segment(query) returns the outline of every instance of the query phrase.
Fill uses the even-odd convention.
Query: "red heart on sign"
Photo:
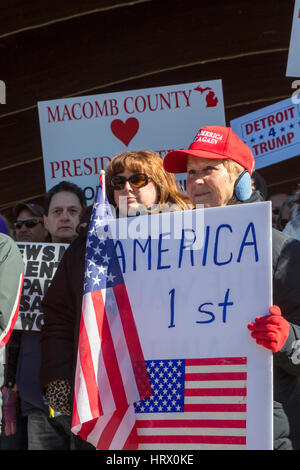
[[[136,134],[139,128],[139,122],[136,118],[130,117],[132,118],[128,118],[124,123],[122,120],[118,119],[114,120],[111,124],[111,129],[113,134],[122,142],[127,146]]]

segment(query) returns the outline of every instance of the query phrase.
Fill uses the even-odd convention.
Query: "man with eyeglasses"
[[[21,331],[20,348],[17,367],[16,382],[19,391],[21,402],[21,409],[23,416],[27,416],[27,428],[28,450],[69,450],[72,446],[70,426],[64,416],[50,417],[51,412],[40,389],[39,375],[40,361],[40,331]],[[67,181],[63,181],[52,188],[46,193],[45,198],[44,208],[30,203],[19,203],[14,210],[15,219],[14,224],[17,242],[48,242],[70,244],[77,236],[76,228],[79,222],[82,210],[86,207],[86,203],[83,191],[78,186]]]
[[[27,203],[23,202],[16,205],[13,212],[14,216],[13,226],[15,230],[15,235],[16,241],[25,242],[42,242],[45,240],[48,233],[44,226],[43,219],[44,211],[42,207],[38,205],[31,203]]]
[[[270,202],[271,200],[272,206],[272,226],[275,228],[282,230],[285,227],[279,228],[278,223],[282,205],[287,198],[288,198],[288,194],[284,193],[275,193],[269,197]]]
[[[10,416],[6,416],[7,420],[6,425],[6,445],[10,446],[17,449],[27,449],[27,422],[29,413],[33,410],[38,409],[40,413],[47,409],[43,403],[39,387],[39,382],[32,380],[32,372],[39,367],[39,353],[34,352],[39,350],[39,332],[24,332],[20,330],[14,330],[8,345],[8,357],[5,382],[11,401],[15,399],[15,410]],[[43,219],[44,210],[41,206],[33,203],[20,202],[13,209],[13,225],[16,242],[29,242],[36,243],[45,241],[48,233],[44,226]],[[24,357],[29,357],[29,368],[24,362]],[[18,382],[18,396],[16,392],[16,385]]]

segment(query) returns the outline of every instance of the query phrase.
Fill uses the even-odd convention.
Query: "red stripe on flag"
[[[0,334],[0,346],[3,346],[7,344],[10,338],[11,334],[13,330],[18,317],[19,310],[22,291],[23,284],[24,280],[24,273],[20,273],[19,286],[18,290],[19,289],[16,296],[17,302],[16,308],[15,309],[12,313],[11,315],[11,319],[9,327],[6,332],[2,332],[3,336],[2,338]]]
[[[188,381],[198,381],[205,380],[203,381],[230,380],[246,380],[247,376],[247,372],[232,372],[228,373],[224,372],[225,373],[186,373],[185,376],[185,380]]]
[[[82,439],[87,440],[88,436],[92,431],[98,420],[98,418],[95,418],[95,419],[88,421],[82,424],[82,425],[79,432],[77,433]]]
[[[106,224],[111,213],[104,192],[99,187],[97,192],[90,224],[86,249],[86,267],[89,262],[90,271],[86,270],[85,275],[85,294],[93,306],[87,301],[82,314],[86,319],[86,330],[83,323],[79,334],[78,361],[76,371],[75,395],[73,418],[77,425],[74,431],[98,448],[106,449],[137,448],[137,434],[133,431],[135,419],[133,403],[139,399],[145,398],[152,393],[140,344],[125,286],[112,287],[104,291],[117,305],[113,305],[113,315],[106,311],[103,291],[95,291],[97,277],[100,288],[100,282],[111,282],[102,266],[101,277],[97,259],[93,258],[99,242],[97,228],[99,219],[102,225]],[[102,407],[101,411],[90,418],[98,418],[87,423],[82,422],[90,417],[89,408],[91,400],[90,394],[95,394],[98,407]],[[103,239],[105,251],[114,259],[113,241],[110,237]],[[114,279],[119,272],[117,268],[112,275]],[[141,382],[134,383],[134,379],[142,378]],[[139,397],[137,391],[143,391]],[[92,272],[96,277],[90,277]],[[95,283],[89,283],[93,279]]]
[[[186,389],[185,392],[185,396],[242,396],[246,397],[247,393],[247,389],[245,388],[200,388],[198,389]]]
[[[102,296],[101,291],[93,291],[91,294],[97,321],[99,335],[101,339],[101,346],[103,358],[111,389],[114,399],[116,408],[122,410],[128,406],[126,394],[124,389],[122,377],[120,371],[118,360],[116,354],[112,337]]]
[[[78,349],[82,373],[83,373],[85,383],[88,396],[90,410],[93,417],[97,417],[102,414],[102,408],[99,396],[98,389],[97,379],[95,373],[90,344],[87,332],[85,326],[82,313],[80,326],[79,341]]]
[[[188,419],[184,420],[169,420],[136,420],[137,428],[203,428],[246,428],[246,420],[216,420],[210,419],[206,420],[196,419],[192,420]]]
[[[207,365],[242,365],[247,363],[247,358],[245,357],[228,357],[224,358],[213,358],[191,359],[186,359],[186,366]]]
[[[134,425],[124,445],[122,450],[137,450],[138,448],[138,439],[136,425]]]
[[[218,444],[221,449],[234,444],[246,446],[246,436],[240,436],[247,428],[246,414],[247,409],[246,402],[247,390],[246,386],[247,372],[243,372],[248,360],[244,358],[227,358],[191,359],[185,360],[185,371],[188,370],[184,377],[185,383],[184,397],[187,402],[186,397],[193,397],[192,403],[185,403],[183,411],[169,414],[166,410],[157,415],[156,409],[151,413],[146,404],[145,415],[138,411],[137,424],[140,445],[146,444],[150,447],[155,444],[173,444],[174,448],[179,444],[183,445],[190,444],[205,444],[207,449],[213,444]],[[209,387],[203,383],[205,388],[201,388],[201,380],[216,381],[215,385],[211,382]],[[226,397],[238,397],[237,403],[229,403]],[[228,389],[223,386],[222,380],[230,381]],[[225,403],[221,403],[213,397],[224,397]],[[233,436],[225,436],[227,429],[231,429]],[[211,436],[207,436],[205,428],[211,430]],[[242,380],[246,383],[241,386],[237,380]],[[218,366],[219,373],[213,371]],[[241,419],[234,419],[237,415]],[[188,380],[188,386],[193,388],[186,388]],[[172,430],[177,430],[174,435]],[[241,369],[242,372],[234,372]],[[207,401],[205,397],[211,397]],[[146,435],[142,434],[145,429]],[[150,373],[152,370],[149,364]],[[189,435],[190,431],[194,435]],[[198,372],[204,370],[204,373]]]
[[[102,432],[99,440],[97,445],[97,449],[109,449],[109,448],[114,437],[125,415],[128,408],[127,404],[127,408],[120,410],[122,409],[117,409],[114,413]]]
[[[77,393],[74,393],[73,402],[73,406],[72,421],[72,425],[71,427],[77,426],[81,424],[77,409],[76,394]]]
[[[185,404],[184,407],[184,411],[187,412],[246,412],[246,404]]]
[[[140,435],[139,438],[140,443],[148,443],[152,444],[159,443],[167,443],[171,444],[184,443],[195,443],[218,444],[227,444],[246,445],[246,436],[198,436],[190,435],[178,436],[174,435],[170,436],[166,435],[160,436],[154,436]]]
[[[132,311],[125,284],[115,285],[113,289],[119,312],[130,357],[140,397],[141,400],[152,395],[151,387],[145,365],[144,358],[139,339]]]

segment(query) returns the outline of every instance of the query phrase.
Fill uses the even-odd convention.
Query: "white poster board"
[[[288,58],[287,68],[286,75],[292,77],[300,77],[300,0],[295,0],[292,29],[291,34],[290,44]]]
[[[240,117],[231,121],[230,124],[233,130],[252,150],[255,160],[255,169],[259,169],[279,162],[290,158],[300,154],[300,104],[295,103],[289,98]]]
[[[170,390],[170,399],[163,399],[164,382],[154,398],[145,400],[136,406],[138,434],[141,440],[140,449],[271,449],[273,440],[272,421],[273,410],[272,391],[272,354],[253,340],[246,325],[258,315],[267,314],[272,301],[271,202],[257,203],[207,209],[198,217],[199,210],[166,214],[159,214],[128,219],[128,235],[126,238],[122,219],[112,224],[112,233],[123,233],[122,239],[117,240],[116,248],[140,339],[149,374],[160,388],[159,375],[169,365],[169,373],[177,386],[174,372],[187,375],[195,374],[194,379],[185,379],[181,386],[193,391],[189,395],[179,398],[193,423],[183,430],[178,424],[183,412],[171,408],[179,405]],[[168,428],[145,426],[145,420],[155,420],[156,424],[160,417],[168,422]],[[189,445],[189,435],[196,439]],[[182,434],[187,441],[181,445]],[[184,360],[186,366],[185,371],[181,368]],[[169,424],[175,419],[178,426]],[[160,230],[155,234],[154,228],[159,226]],[[102,258],[106,255],[103,245]]]
[[[221,80],[207,81],[152,88],[39,102],[38,107],[44,165],[46,190],[63,180],[68,180],[83,188],[88,202],[94,202],[95,189],[98,184],[100,171],[105,168],[111,157],[124,151],[147,150],[159,152],[163,158],[169,150],[183,148],[190,145],[201,125],[225,125],[225,118],[222,87]],[[185,175],[177,175],[184,186]]]
[[[14,329],[28,331],[40,331],[43,324],[43,315],[41,304],[44,295],[52,280],[58,265],[69,244],[46,243],[16,242],[20,251],[25,265],[24,280],[20,303],[19,314]]]

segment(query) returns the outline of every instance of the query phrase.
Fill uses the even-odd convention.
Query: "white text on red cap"
[[[195,142],[204,142],[216,145],[217,143],[223,139],[223,135],[218,133],[213,133],[215,132],[202,130],[201,131],[196,137],[194,141]]]

